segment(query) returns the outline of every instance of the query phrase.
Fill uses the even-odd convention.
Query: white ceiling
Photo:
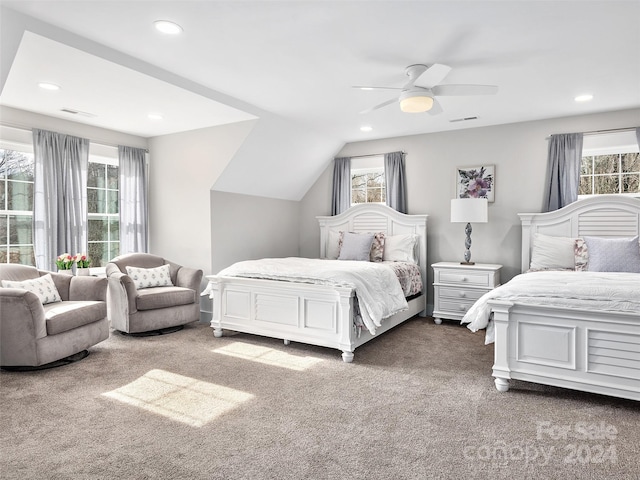
[[[72,118],[76,120],[144,136],[150,136],[251,118],[262,110],[346,142],[640,107],[640,1],[319,1],[99,1],[57,1],[1,0],[2,5],[75,35],[75,49],[33,35],[24,37],[0,97],[0,104],[51,115],[61,108],[73,108],[98,115],[93,118]],[[443,82],[499,85],[497,96],[440,98],[444,112],[437,116],[401,113],[396,103],[364,116],[358,112],[393,97],[393,92],[356,90],[350,86],[366,84],[400,86],[405,82],[404,67],[416,63],[444,63],[454,68]],[[179,23],[185,31],[178,37],[162,36],[152,28],[154,19],[168,19]],[[64,88],[46,100],[35,85],[48,74]],[[87,54],[99,52],[101,46],[133,60],[125,67]],[[162,111],[165,120],[153,124],[139,117],[151,110]],[[590,103],[577,103],[572,99],[583,92],[595,95]],[[475,116],[477,121],[450,123],[455,119]],[[374,128],[367,134],[359,130],[363,124]],[[139,64],[138,72],[129,69]]]

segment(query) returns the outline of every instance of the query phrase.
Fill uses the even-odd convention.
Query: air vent
[[[458,122],[469,121],[473,120],[477,120],[478,118],[477,116],[473,116],[471,117],[467,117],[456,119],[450,120],[451,123]]]
[[[97,116],[97,115],[86,112],[76,110],[67,108],[64,108],[60,111],[74,115],[77,115],[92,118]]]

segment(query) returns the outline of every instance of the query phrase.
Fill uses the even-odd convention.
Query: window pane
[[[577,194],[582,195],[588,195],[592,194],[592,178],[594,177],[588,176],[587,176],[580,177],[579,193]]]
[[[594,159],[594,173],[597,174],[618,173],[619,155],[606,155],[596,156]]]
[[[96,243],[89,243],[87,252],[88,256],[91,260],[91,266],[96,267],[101,267],[105,266],[108,261],[107,255],[105,251],[107,243],[98,242]]]
[[[622,193],[640,193],[640,174],[631,174],[627,175],[622,175]]]
[[[112,218],[109,220],[110,230],[109,240],[112,241],[119,241],[119,220],[117,219]]]
[[[371,203],[374,202],[382,202],[382,189],[378,188],[367,189],[367,202]]]
[[[0,178],[6,178],[18,180],[33,181],[34,164],[33,159],[33,155],[21,152],[10,150],[0,150]]]
[[[106,191],[108,201],[107,210],[106,214],[107,213],[115,214],[119,213],[118,204],[118,191]]]
[[[33,183],[11,181],[7,181],[8,191],[8,204],[7,206],[8,210],[12,210],[33,211]]]
[[[118,189],[118,170],[119,172],[118,166],[108,165],[107,166],[107,175],[108,179],[107,184],[107,188],[114,189]]]
[[[88,167],[88,173],[87,186],[90,187],[105,188],[106,184],[105,177],[106,173],[104,164],[89,162]]]
[[[366,183],[366,174],[355,174],[353,175],[352,176],[352,189],[356,189],[365,187]]]
[[[362,189],[357,189],[359,190],[353,190],[352,193],[352,203],[365,203],[366,201],[366,190]]]
[[[581,163],[581,169],[580,174],[582,175],[591,174],[592,172],[592,163],[593,157],[591,156],[587,156],[589,157],[583,157]]]
[[[598,176],[594,177],[594,194],[602,194],[619,193],[619,179],[617,175],[615,176]]]
[[[622,172],[640,172],[640,153],[628,153],[622,155]]]
[[[8,216],[6,215],[0,215],[0,245],[2,245],[6,246],[8,242]],[[5,247],[0,247],[0,248],[4,248]]]
[[[19,263],[25,265],[30,265],[35,266],[35,262],[34,247],[31,245],[28,246],[12,247],[11,252],[10,259],[10,263]]]
[[[5,205],[6,199],[6,182],[4,179],[0,179],[0,210],[5,210],[6,208],[6,203]]]
[[[93,217],[88,220],[88,242],[104,241],[108,239],[108,217],[99,217],[97,218]]]
[[[384,173],[382,172],[374,172],[367,174],[367,187],[379,188],[380,186],[384,184]]]
[[[19,215],[11,215],[9,218],[9,231],[10,235],[9,244],[17,244],[24,245],[33,243],[32,236],[32,218],[29,216]]]
[[[113,259],[114,258],[119,255],[119,242],[112,242],[110,245],[110,253],[109,260]]]

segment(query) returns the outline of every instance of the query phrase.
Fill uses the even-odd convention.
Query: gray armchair
[[[107,298],[109,320],[114,329],[127,334],[159,334],[174,331],[186,324],[200,319],[200,286],[203,275],[203,270],[184,267],[166,260],[159,256],[146,253],[134,253],[118,256],[106,265],[106,272],[109,283]],[[156,269],[164,265],[169,265],[171,285],[165,286],[155,286],[147,288],[136,288],[136,280],[127,274],[127,266],[142,269]]]
[[[106,303],[107,283],[106,278],[88,277],[78,277],[39,270],[31,266],[15,264],[0,264],[0,365],[9,369],[20,369],[43,368],[69,362],[71,357],[84,358],[86,354],[85,350],[109,337],[109,328]],[[43,304],[37,293],[20,288],[2,288],[2,280],[9,282],[21,282],[34,280],[50,273],[58,295],[54,302]],[[59,362],[65,358],[67,362]]]

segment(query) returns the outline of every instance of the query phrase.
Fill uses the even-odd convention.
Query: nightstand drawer
[[[439,306],[440,311],[447,312],[454,314],[464,315],[475,302],[472,300],[468,300],[440,299]]]
[[[488,287],[493,285],[493,276],[492,272],[481,272],[457,270],[446,270],[442,271],[438,271],[434,282],[439,283],[467,285],[481,286]]]
[[[438,294],[441,299],[462,300],[474,301],[478,299],[485,293],[490,290],[472,289],[468,289],[452,287],[448,287],[440,286],[438,288]]]

